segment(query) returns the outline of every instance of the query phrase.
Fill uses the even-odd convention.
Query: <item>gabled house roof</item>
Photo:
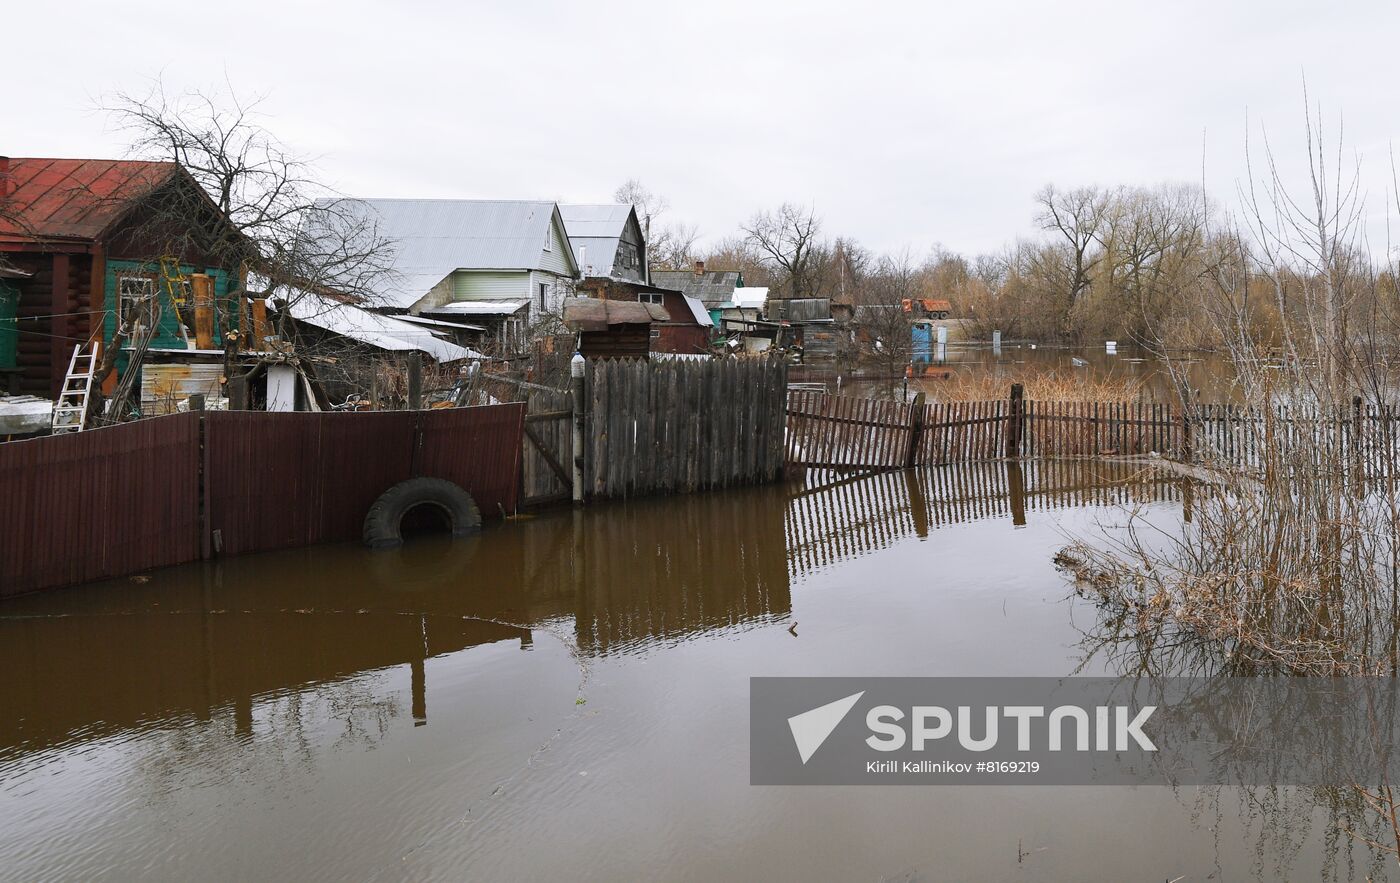
[[[0,240],[13,242],[41,239],[91,240],[98,238],[126,214],[133,202],[182,172],[176,163],[121,160],[35,158],[10,158],[0,189],[3,194],[3,209],[0,213]]]
[[[652,270],[651,281],[653,285],[681,291],[688,296],[698,298],[708,307],[715,307],[731,301],[735,288],[742,285],[742,274],[738,271],[705,271],[698,273],[688,270]]]
[[[609,276],[614,265],[618,244],[630,219],[635,219],[635,210],[631,204],[560,204],[559,207],[576,262],[585,275]],[[588,265],[594,269],[588,272]]]
[[[562,234],[563,224],[556,203],[545,201],[515,201],[420,199],[352,199],[336,201],[341,212],[356,214],[375,226],[379,235],[393,242],[390,279],[381,293],[389,306],[408,308],[455,270],[543,270],[544,247],[549,240],[551,223],[558,220]],[[565,248],[564,260],[576,271],[574,256]]]

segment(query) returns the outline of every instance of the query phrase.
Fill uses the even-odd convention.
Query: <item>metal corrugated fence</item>
[[[115,427],[0,445],[0,596],[131,574],[146,569],[197,560],[217,530],[223,555],[359,539],[365,514],[375,499],[392,485],[415,476],[441,477],[469,490],[486,518],[514,511],[517,501],[525,408],[524,403],[436,411],[353,413],[212,412],[155,418]],[[200,438],[203,420],[205,529],[201,529]]]
[[[124,575],[150,568],[196,560],[199,556],[198,505],[199,417],[191,413],[71,434],[0,444],[0,596]]]

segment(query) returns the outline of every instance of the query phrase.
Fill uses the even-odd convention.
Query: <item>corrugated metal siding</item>
[[[179,413],[178,405],[192,395],[200,394],[211,400],[220,396],[220,381],[223,374],[223,365],[218,363],[180,363],[158,364],[152,363],[141,366],[141,412],[146,417]]]
[[[364,516],[376,498],[394,484],[409,477],[414,432],[415,412],[329,413],[210,412],[206,417],[206,485],[210,530],[220,530],[223,552],[233,554],[360,538]]]
[[[452,300],[473,300],[515,298],[524,298],[531,294],[529,286],[530,274],[524,271],[507,272],[459,271],[453,275]]]
[[[488,519],[515,512],[519,487],[525,402],[490,406],[421,412],[421,444],[416,465],[416,474],[440,477],[452,481],[470,492],[482,513]]]
[[[486,518],[516,509],[525,407],[524,403],[442,411],[314,414],[310,413],[210,412],[148,419],[120,426],[0,445],[0,596],[130,574],[200,558],[199,431],[204,419],[204,496],[208,529],[220,531],[222,553],[234,554],[361,538],[364,516],[377,497],[394,484],[420,474],[454,481],[472,494]]]
[[[198,496],[198,415],[188,414],[71,434],[0,444],[0,596],[136,573],[146,569],[195,560],[199,557]]]
[[[307,413],[215,412],[208,413],[206,480],[210,528],[221,530],[222,551],[229,554],[360,539],[365,515],[378,496],[395,484],[418,474],[452,480],[472,494],[485,518],[516,508],[524,407],[523,403],[438,411],[316,414]]]

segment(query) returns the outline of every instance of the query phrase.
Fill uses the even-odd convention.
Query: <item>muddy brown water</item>
[[[748,678],[758,675],[1048,675],[1113,671],[1083,647],[1098,613],[1072,594],[1049,560],[1067,534],[1114,522],[1116,501],[1141,502],[1168,521],[1181,511],[1174,485],[1127,490],[1124,468],[1081,464],[989,465],[863,477],[811,474],[805,483],[558,511],[493,527],[467,542],[427,537],[395,552],[336,545],[157,571],[144,581],[122,580],[0,603],[0,877],[6,880],[249,879],[471,879],[1046,880],[1361,879],[1376,868],[1363,850],[1329,847],[1320,828],[1269,813],[1238,789],[1003,787],[755,787],[748,784]]]

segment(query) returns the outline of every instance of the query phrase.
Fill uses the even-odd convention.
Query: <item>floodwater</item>
[[[1329,844],[1309,809],[1269,812],[1242,790],[1093,787],[756,787],[748,784],[748,678],[763,675],[1068,675],[1112,672],[1113,663],[1086,650],[1099,613],[1072,593],[1049,561],[1068,535],[1114,521],[1116,503],[1140,503],[1169,521],[1184,505],[1174,484],[1126,487],[1127,467],[1080,463],[990,464],[861,477],[814,473],[802,484],[595,506],[496,525],[466,542],[425,537],[396,552],[331,546],[155,571],[144,581],[124,580],[0,603],[0,877],[6,880],[247,879],[471,879],[1048,880],[1363,879],[1390,866],[1359,848]]]

